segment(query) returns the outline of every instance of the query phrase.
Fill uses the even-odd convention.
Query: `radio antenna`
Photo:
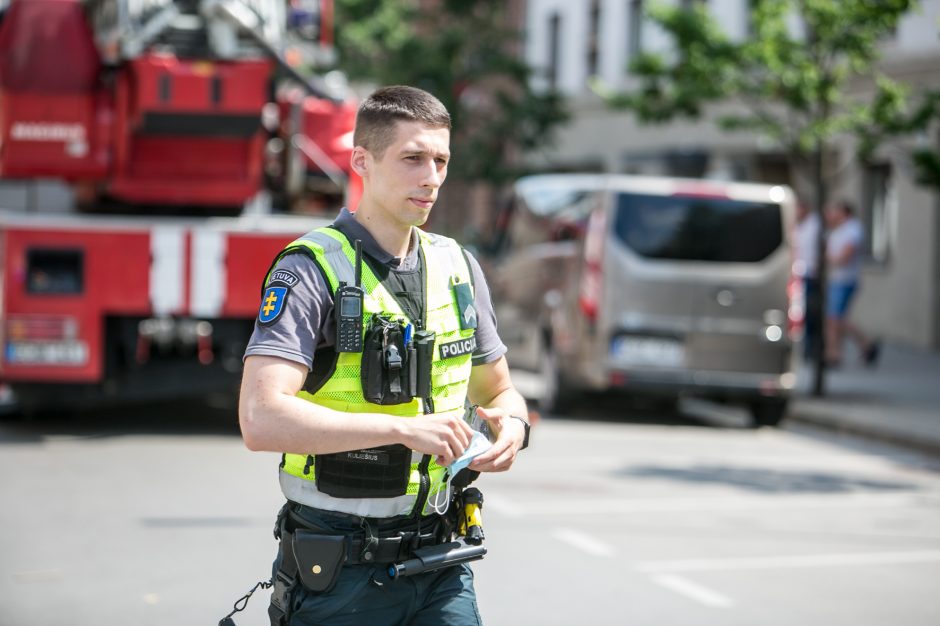
[[[355,251],[355,287],[361,287],[362,258],[362,245],[360,239],[356,239],[354,243]]]

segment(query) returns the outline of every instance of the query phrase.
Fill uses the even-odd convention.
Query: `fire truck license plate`
[[[42,342],[7,342],[5,354],[5,359],[8,364],[29,365],[84,365],[88,359],[88,348],[86,342],[76,341],[44,341]]]

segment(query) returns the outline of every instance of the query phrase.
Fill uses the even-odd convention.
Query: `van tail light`
[[[802,279],[791,272],[787,285],[788,307],[788,334],[791,341],[796,341],[800,340],[804,331],[807,304],[804,295],[805,291]]]
[[[596,323],[599,310],[599,302],[602,280],[603,278],[601,264],[586,263],[585,268],[585,272],[582,281],[579,302],[580,309],[587,319]]]
[[[600,308],[600,302],[603,284],[603,267],[604,241],[606,230],[606,218],[603,210],[596,210],[589,216],[584,246],[584,270],[580,287],[579,306],[582,312],[589,321],[596,323]]]

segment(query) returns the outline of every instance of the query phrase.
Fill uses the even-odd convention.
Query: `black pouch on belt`
[[[325,535],[303,530],[297,530],[293,533],[291,545],[297,566],[297,573],[304,586],[313,592],[324,593],[332,589],[336,581],[346,559],[346,537],[342,535]]]

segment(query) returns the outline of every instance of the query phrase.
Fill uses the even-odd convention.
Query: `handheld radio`
[[[334,309],[336,328],[336,352],[363,352],[362,318],[363,314],[364,291],[361,287],[361,276],[362,258],[361,241],[357,239],[354,243],[355,251],[355,284],[351,286],[341,281],[336,292]]]

